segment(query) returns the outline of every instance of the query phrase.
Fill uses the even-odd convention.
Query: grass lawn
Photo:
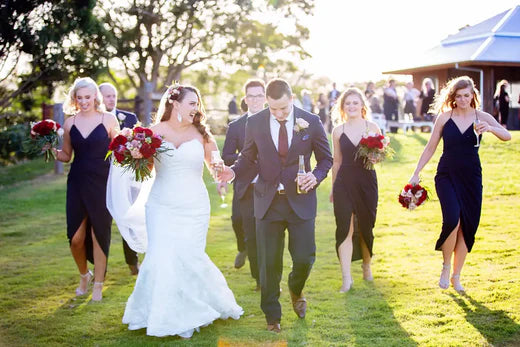
[[[317,259],[305,289],[309,305],[306,319],[300,320],[292,311],[287,284],[287,275],[290,270],[290,257],[286,250],[281,299],[283,313],[281,335],[267,332],[257,293],[247,267],[237,270],[233,268],[236,246],[230,220],[230,207],[222,210],[214,185],[205,173],[212,200],[212,215],[206,251],[223,273],[245,313],[240,320],[217,321],[185,341],[175,337],[158,338],[146,336],[145,330],[129,331],[121,322],[125,304],[135,282],[124,261],[120,236],[114,224],[103,302],[93,304],[88,297],[75,298],[74,293],[79,277],[68,247],[65,212],[66,176],[43,175],[28,181],[15,182],[30,178],[23,166],[1,171],[0,208],[0,346],[71,345],[161,346],[168,345],[192,346],[520,346],[520,236],[517,215],[520,209],[520,132],[514,132],[512,142],[503,143],[486,133],[480,151],[483,165],[484,195],[482,216],[473,251],[469,255],[462,274],[462,282],[468,293],[462,296],[452,289],[440,290],[437,285],[442,263],[441,253],[433,250],[441,227],[440,206],[435,196],[433,179],[441,147],[422,174],[424,184],[432,189],[433,199],[414,212],[405,211],[397,202],[397,195],[412,173],[429,134],[398,134],[392,137],[392,145],[398,154],[394,159],[377,168],[380,193],[375,236],[373,265],[374,283],[363,282],[360,261],[353,265],[354,288],[346,294],[340,294],[341,274],[334,247],[335,226],[332,205],[327,201],[331,187],[330,176],[319,188],[319,206],[316,228]],[[37,169],[40,174],[52,171],[52,166],[42,169],[38,162]]]

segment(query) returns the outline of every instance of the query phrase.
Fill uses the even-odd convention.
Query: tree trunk
[[[136,110],[144,126],[149,126],[151,123],[151,115],[153,108],[153,104],[152,95],[156,86],[153,82],[143,81],[142,82],[138,92],[138,96],[136,102]]]

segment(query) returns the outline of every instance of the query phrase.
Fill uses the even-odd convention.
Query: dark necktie
[[[285,124],[288,120],[284,120],[282,121],[278,121],[280,124],[279,134],[278,141],[278,149],[279,155],[283,163],[285,163],[288,151],[288,139],[287,130]]]

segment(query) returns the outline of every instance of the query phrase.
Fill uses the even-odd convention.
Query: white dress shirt
[[[272,139],[275,146],[278,151],[279,137],[279,133],[281,125],[275,117],[271,113],[270,118],[270,130]],[[293,135],[294,121],[294,109],[293,107],[286,119],[285,127],[287,131],[288,143],[288,148],[290,148],[291,143]],[[282,185],[281,181],[278,187],[278,190],[283,190],[284,188],[283,183]]]

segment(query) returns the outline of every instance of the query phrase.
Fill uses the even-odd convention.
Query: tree
[[[0,113],[12,103],[15,98],[31,91],[40,86],[46,87],[49,99],[57,82],[66,82],[80,75],[96,76],[106,68],[107,64],[106,52],[103,48],[107,38],[102,24],[93,16],[92,11],[96,3],[96,0],[80,1],[62,1],[58,0],[46,1],[15,0],[3,2],[0,6],[0,14],[2,18],[0,26],[1,33],[0,38],[0,82],[10,78],[16,82],[18,88],[3,95],[0,99]],[[29,72],[17,76],[13,76],[18,61],[25,54],[31,67]]]
[[[276,55],[282,50],[285,57],[295,56],[304,58],[307,54],[301,45],[301,41],[308,38],[309,31],[299,23],[302,17],[309,14],[313,7],[313,0],[293,0],[264,2],[251,0],[161,0],[155,1],[135,0],[124,3],[107,0],[100,0],[94,11],[112,37],[105,42],[106,50],[111,53],[112,63],[122,67],[144,104],[145,123],[150,122],[151,92],[160,91],[175,80],[179,80],[183,70],[201,63],[223,66],[231,64],[246,64],[254,68],[267,61],[269,57]],[[283,26],[287,28],[284,33],[278,28]],[[108,71],[116,81],[112,69]],[[161,67],[167,67],[163,74]]]

